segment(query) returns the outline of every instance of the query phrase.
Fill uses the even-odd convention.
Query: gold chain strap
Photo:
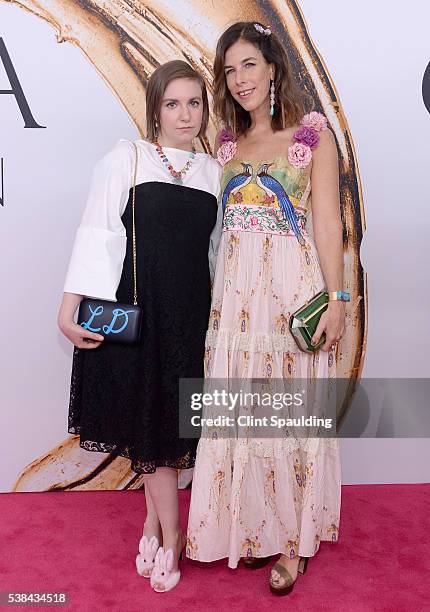
[[[135,156],[135,164],[133,185],[132,200],[132,222],[133,230],[132,228],[133,248],[133,265],[134,287],[134,301],[133,303],[136,307],[137,303],[137,268],[136,245],[136,239],[135,216],[135,198],[136,184],[138,161],[138,150],[137,146],[135,142],[131,143],[134,145],[136,155]]]

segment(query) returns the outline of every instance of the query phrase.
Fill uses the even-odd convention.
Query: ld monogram
[[[120,308],[117,308],[112,311],[113,316],[109,325],[104,325],[101,327],[91,327],[92,324],[95,318],[102,315],[104,310],[103,306],[99,305],[96,309],[92,309],[91,305],[88,305],[91,315],[88,321],[80,323],[82,327],[92,332],[99,332],[102,330],[105,335],[111,334],[119,334],[125,330],[129,321],[129,314],[135,312],[131,309],[126,311]],[[114,328],[117,321],[121,316],[123,319],[123,324],[117,329]]]

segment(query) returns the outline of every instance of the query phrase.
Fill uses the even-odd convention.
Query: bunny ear
[[[171,571],[173,567],[173,553],[172,549],[168,549],[168,550],[165,556],[166,565],[166,569],[169,571]]]
[[[156,553],[156,552],[158,549],[159,545],[158,540],[156,537],[157,536],[152,536],[150,540],[149,541],[149,548],[152,553]]]
[[[142,537],[139,543],[139,553],[144,555],[148,544],[148,539],[146,536],[142,536]]]
[[[155,558],[155,564],[157,565],[161,565],[164,559],[164,551],[163,547],[160,547],[157,552]]]

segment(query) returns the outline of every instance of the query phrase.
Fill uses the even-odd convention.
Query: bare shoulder
[[[328,158],[337,159],[337,150],[336,141],[333,133],[330,129],[326,129],[318,132],[319,137],[319,141],[313,152],[313,156],[315,161],[324,158]]]
[[[319,138],[319,143],[315,150],[324,150],[326,151],[332,149],[336,149],[336,142],[335,138],[331,129],[327,128],[318,132]]]
[[[331,129],[328,128],[319,132],[320,141],[319,143],[319,147],[336,147],[336,143],[335,138]]]

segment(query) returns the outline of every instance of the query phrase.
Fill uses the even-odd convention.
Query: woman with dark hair
[[[262,378],[274,385],[335,378],[335,345],[344,333],[345,303],[349,295],[343,291],[343,253],[336,142],[323,114],[305,107],[309,99],[295,86],[288,58],[277,36],[261,23],[241,22],[230,26],[218,40],[215,61],[214,109],[225,130],[221,133],[218,159],[224,166],[221,189],[224,218],[214,283],[209,328],[206,336],[205,369],[207,379],[237,379],[245,384]],[[291,428],[274,435],[269,429],[264,437],[250,435],[245,426],[241,436],[226,435],[224,427],[200,439],[196,457],[188,530],[187,555],[194,560],[209,561],[227,557],[229,566],[235,568],[242,557],[247,568],[260,567],[280,553],[270,575],[270,591],[281,596],[292,591],[298,572],[305,572],[308,558],[317,553],[321,540],[337,541],[339,524],[341,479],[338,439],[291,435]],[[312,339],[316,349],[303,350],[297,346],[289,325],[290,316],[323,289],[329,292],[329,301]],[[245,416],[253,413],[245,407],[240,406]]]
[[[204,343],[210,307],[210,265],[214,268],[210,239],[215,243],[221,224],[216,225],[220,166],[210,155],[194,151],[193,139],[205,135],[209,115],[206,88],[202,77],[184,61],[172,61],[157,68],[149,80],[147,91],[147,140],[121,141],[96,165],[86,209],[77,233],[59,314],[59,328],[75,346],[73,362],[68,432],[79,435],[81,448],[91,451],[105,452],[129,458],[134,472],[144,475],[147,513],[136,563],[139,574],[151,578],[151,584],[156,592],[168,591],[179,582],[178,558],[185,543],[185,535],[180,531],[177,492],[177,470],[194,466],[196,445],[195,439],[180,439],[178,433],[179,378],[199,378],[203,376]],[[143,310],[141,340],[137,345],[110,343],[107,337],[90,331],[74,322],[74,316],[83,296],[127,303],[133,302],[134,262],[136,262],[138,304]],[[133,248],[133,209],[135,218],[136,251]],[[136,185],[134,209],[132,205],[133,185]]]

